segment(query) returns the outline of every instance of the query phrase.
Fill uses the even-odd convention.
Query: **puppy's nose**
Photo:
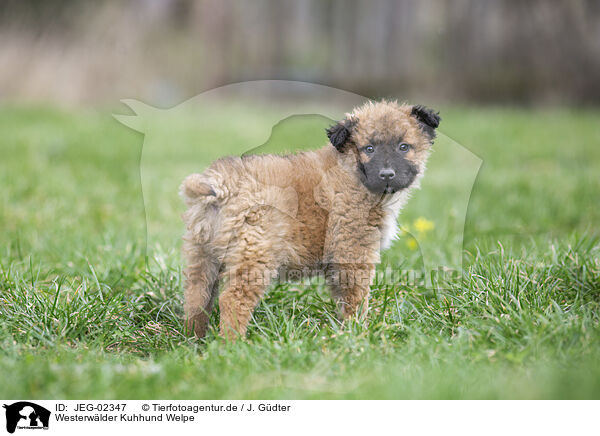
[[[395,171],[391,168],[383,168],[385,169],[381,169],[379,173],[379,177],[383,180],[388,181],[392,180],[395,176]]]

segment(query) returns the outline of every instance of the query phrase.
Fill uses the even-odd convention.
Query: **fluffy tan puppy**
[[[188,208],[183,217],[186,227],[183,250],[187,265],[185,272],[185,303],[186,325],[200,337],[204,336],[221,280],[224,288],[219,297],[221,335],[230,339],[245,335],[251,314],[273,279],[286,279],[288,274],[301,275],[324,273],[343,318],[365,314],[368,308],[368,296],[376,265],[380,260],[380,250],[387,247],[396,234],[396,217],[423,175],[440,117],[425,107],[383,101],[366,103],[326,130],[330,142],[321,149],[284,156],[270,155],[222,158],[216,161],[203,173],[188,175],[180,188]]]

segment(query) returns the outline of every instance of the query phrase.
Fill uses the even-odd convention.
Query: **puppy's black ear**
[[[351,130],[354,124],[352,120],[345,119],[333,125],[326,129],[327,135],[331,143],[338,151],[343,152],[344,150],[344,146],[350,137],[351,135]]]
[[[411,114],[413,116],[418,120],[421,127],[423,131],[427,134],[433,139],[435,136],[435,130],[439,125],[441,118],[439,115],[439,112],[435,112],[427,107],[420,105],[416,105],[412,107]]]

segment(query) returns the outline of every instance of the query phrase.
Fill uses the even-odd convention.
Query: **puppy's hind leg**
[[[235,340],[239,337],[244,337],[253,311],[259,302],[270,283],[276,269],[274,264],[254,261],[238,264],[235,269],[229,272],[224,289],[219,298],[220,314],[220,335],[230,340]]]
[[[184,307],[186,323],[186,327],[189,332],[194,332],[196,336],[200,338],[205,336],[215,297],[218,293],[219,283],[219,262],[215,259],[203,252],[200,247],[195,246],[187,240],[184,244],[184,252],[187,258],[188,265],[184,272],[185,276],[185,303]]]

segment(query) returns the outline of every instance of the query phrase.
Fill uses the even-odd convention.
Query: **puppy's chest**
[[[380,227],[381,237],[381,250],[389,249],[393,241],[397,239],[399,230],[398,225],[398,216],[402,207],[402,201],[398,200],[382,209],[382,219]]]
[[[398,233],[397,214],[390,211],[385,214],[385,215],[380,228],[381,230],[381,249],[384,250],[389,248],[394,240],[397,239]]]

